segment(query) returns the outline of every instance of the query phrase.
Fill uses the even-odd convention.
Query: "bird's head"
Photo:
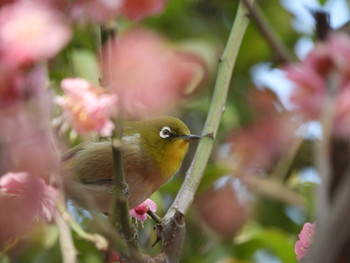
[[[176,172],[180,165],[188,149],[189,142],[200,139],[200,136],[191,134],[188,127],[179,119],[172,117],[158,117],[160,118],[147,119],[142,121],[134,122],[131,127],[139,133],[140,137],[140,148],[145,151],[154,162],[159,166],[163,173],[168,174]]]

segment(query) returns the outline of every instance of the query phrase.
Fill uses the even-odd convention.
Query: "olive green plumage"
[[[126,180],[129,190],[129,203],[130,207],[134,207],[146,199],[174,175],[179,168],[186,153],[188,148],[188,143],[192,140],[199,139],[199,136],[191,135],[187,126],[179,119],[172,117],[160,117],[136,122],[126,122],[124,126],[123,137],[123,162]],[[104,139],[96,141],[88,141],[77,146],[69,151],[63,156],[64,168],[75,181],[71,182],[69,188],[74,191],[69,191],[74,201],[75,199],[79,205],[83,204],[82,200],[83,196],[78,196],[77,189],[81,189],[87,192],[93,197],[96,202],[98,209],[103,212],[107,212],[110,206],[111,188],[113,184],[112,179],[112,152],[110,140]]]

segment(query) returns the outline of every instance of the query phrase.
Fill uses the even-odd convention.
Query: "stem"
[[[62,255],[62,262],[65,263],[75,263],[76,261],[77,254],[78,254],[75,248],[71,232],[65,220],[64,221],[63,213],[56,213],[54,219],[59,230],[60,237],[59,239]]]
[[[122,109],[119,105],[119,116],[115,121],[115,127],[112,137],[112,147],[113,167],[114,191],[112,195],[111,205],[109,219],[112,225],[120,225],[131,257],[134,262],[143,262],[143,255],[141,254],[137,240],[137,231],[131,222],[129,214],[128,197],[128,187],[125,178],[123,163],[122,143],[123,129],[123,116]],[[115,38],[116,32],[114,24],[101,27],[101,41],[105,42],[105,47],[106,51],[101,58],[101,63],[106,66],[104,67],[106,71],[102,77],[101,84],[107,88],[110,84],[109,76],[111,76],[111,72],[113,48],[115,47]],[[106,42],[108,38],[109,42]]]
[[[240,2],[238,6],[236,17],[227,42],[223,55],[219,61],[217,77],[212,101],[204,128],[203,134],[209,134],[212,136],[204,136],[200,141],[192,163],[186,174],[186,177],[172,205],[167,212],[165,216],[166,219],[171,218],[177,210],[185,215],[193,201],[194,195],[203,176],[204,171],[213,147],[215,136],[217,132],[221,117],[225,109],[225,105],[229,89],[232,73],[238,52],[246,29],[249,22],[247,15],[247,11],[242,2]]]
[[[151,211],[148,211],[147,214],[158,224],[162,223],[161,222],[161,218],[155,213]]]
[[[256,3],[254,8],[250,2],[249,4],[249,0],[242,0],[244,4],[249,12],[250,16],[255,23],[258,28],[277,56],[279,60],[283,63],[289,63],[293,60],[291,58],[288,50],[273,29],[268,23],[264,17],[262,13],[258,7]]]
[[[112,196],[112,204],[110,218],[110,222],[114,225],[119,222],[121,227],[133,262],[143,262],[143,255],[141,254],[137,239],[138,236],[137,231],[132,224],[129,214],[128,197],[128,187],[125,179],[125,175],[123,166],[122,153],[122,136],[123,132],[122,123],[122,119],[118,118],[116,122],[116,127],[113,133],[112,140],[113,168],[113,174],[115,185],[115,190]]]
[[[108,246],[108,243],[106,239],[102,236],[96,233],[95,234],[91,234],[82,229],[78,223],[74,220],[73,219],[67,211],[65,207],[62,203],[58,203],[60,204],[57,204],[57,208],[60,214],[60,215],[55,218],[57,223],[60,223],[61,227],[62,226],[62,222],[61,218],[70,225],[70,226],[79,236],[81,238],[91,242],[95,244],[96,247],[100,250],[106,250]],[[67,239],[64,240],[67,241]]]

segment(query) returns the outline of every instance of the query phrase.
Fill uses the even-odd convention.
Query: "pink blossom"
[[[116,251],[111,251],[108,255],[107,262],[111,263],[112,262],[120,262],[121,259],[119,253]]]
[[[110,119],[116,107],[117,99],[115,95],[106,94],[102,88],[93,86],[92,84],[85,80],[80,78],[67,78],[60,83],[65,93],[65,95],[56,98],[56,102],[65,109],[65,114],[69,121],[72,122],[74,129],[79,133],[85,133],[93,131],[97,131],[104,136],[109,136],[114,128],[114,124]]]
[[[350,67],[348,62],[350,59],[350,39],[347,35],[339,33],[332,33],[325,42],[318,43],[314,48],[307,56],[301,64],[294,66],[289,66],[285,68],[287,76],[294,84],[294,91],[291,97],[291,101],[295,104],[299,113],[306,119],[313,119],[318,118],[321,112],[326,94],[326,84],[329,83],[330,74],[338,81],[336,84],[336,89],[340,101],[344,90],[350,88]],[[341,108],[342,115],[344,116],[344,107]]]
[[[285,68],[286,75],[294,84],[294,91],[292,94],[290,99],[301,113],[308,119],[313,119],[319,117],[320,112],[322,107],[326,92],[325,85],[325,80],[312,68],[302,65],[298,67],[290,66]]]
[[[34,1],[17,1],[12,4],[2,7],[0,14],[0,54],[2,54],[8,63],[12,63],[15,65],[21,65],[31,63],[40,60],[52,58],[68,43],[71,35],[70,29],[61,15],[54,10],[44,5]]]
[[[252,125],[237,131],[232,134],[229,140],[231,146],[228,156],[224,156],[224,162],[230,167],[235,170],[240,169],[244,171],[254,171],[269,170],[271,167],[286,150],[289,146],[292,140],[295,129],[295,125],[287,114],[283,114],[264,119],[258,121]]]
[[[51,221],[56,211],[55,203],[56,203],[58,197],[58,193],[56,189],[49,185],[47,185],[43,179],[38,177],[33,176],[26,172],[22,172],[12,173],[10,172],[5,174],[0,177],[0,189],[1,197],[7,196],[14,199],[18,201],[18,205],[17,209],[22,209],[26,210],[28,217],[26,217],[26,220],[30,219],[34,221],[38,221],[43,219],[47,221]]]
[[[0,209],[2,213],[0,217],[0,244],[5,243],[9,240],[19,237],[39,223],[44,223],[48,221],[51,221],[56,211],[55,204],[58,197],[58,193],[56,189],[46,184],[41,178],[31,175],[26,172],[10,173],[3,174],[0,178]]]
[[[51,174],[58,169],[59,161],[60,157],[54,145],[52,134],[51,118],[52,106],[52,95],[46,87],[47,81],[47,73],[44,66],[38,65],[29,70],[26,75],[22,74],[19,84],[18,94],[14,94],[13,97],[0,97],[0,139],[1,143],[0,156],[0,174],[9,171],[26,171],[31,174],[35,174],[44,178]],[[14,88],[10,86],[6,88]]]
[[[308,222],[306,223],[305,223],[299,235],[299,240],[296,242],[295,247],[295,251],[297,259],[300,260],[306,256],[309,249],[312,244],[314,235],[315,233],[315,225]]]
[[[350,66],[348,62],[350,59],[350,39],[348,35],[341,33],[334,33],[332,34],[331,34],[326,44],[329,51],[330,57],[334,66],[344,77],[349,78],[350,76]]]
[[[110,58],[112,65],[103,65],[103,69],[109,80],[111,90],[117,94],[124,111],[132,118],[144,117],[156,114],[163,114],[173,106],[186,92],[188,87],[193,84],[194,77],[197,77],[196,71],[201,64],[189,59],[170,48],[168,42],[158,34],[144,29],[133,29],[121,35],[120,35],[116,42],[110,55],[107,48],[104,54]]]
[[[119,14],[124,0],[79,0],[74,2],[71,12],[71,16],[75,19],[84,20],[89,20],[97,22],[102,22],[107,21],[114,18]]]
[[[147,218],[147,212],[149,211],[156,212],[157,208],[157,206],[155,202],[150,199],[146,199],[146,200],[134,208],[129,211],[131,216],[135,218],[140,221],[145,221]]]
[[[166,3],[166,0],[125,0],[123,5],[122,8],[122,12],[127,18],[131,20],[138,21],[143,19],[148,16],[158,14],[163,11],[164,8]]]

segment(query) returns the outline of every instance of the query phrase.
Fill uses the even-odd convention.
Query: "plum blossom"
[[[300,260],[306,256],[309,249],[312,244],[315,232],[315,224],[312,224],[308,222],[306,223],[305,223],[299,235],[299,240],[296,242],[295,247],[295,251],[297,259]]]
[[[9,172],[0,176],[0,210],[4,212],[0,218],[0,245],[6,243],[14,238],[19,237],[38,224],[52,221],[54,215],[56,211],[56,202],[58,199],[59,193],[55,188],[45,183],[44,179],[26,172]]]
[[[129,19],[134,21],[138,21],[143,19],[148,16],[158,14],[163,11],[164,8],[166,3],[166,0],[125,0],[123,5],[122,7],[122,11],[123,15],[127,17]]]
[[[56,171],[59,166],[60,155],[54,145],[54,141],[52,135],[51,116],[52,108],[52,96],[50,92],[46,87],[47,81],[47,72],[44,66],[39,64],[28,70],[26,74],[20,75],[21,76],[17,93],[9,93],[11,96],[0,94],[0,139],[1,143],[0,152],[0,174],[10,171],[24,171],[45,178]],[[13,88],[17,86],[9,86],[5,88]]]
[[[339,135],[345,135],[349,133],[350,129],[348,116],[350,111],[348,100],[350,85],[350,67],[348,62],[350,59],[350,39],[347,35],[340,33],[332,33],[325,42],[317,43],[315,47],[299,65],[290,65],[285,68],[286,75],[294,84],[294,91],[290,99],[294,104],[298,113],[306,120],[315,119],[319,118],[326,99],[327,92],[327,86],[330,82],[330,76],[332,76],[332,85],[335,86],[336,99],[335,114],[334,118],[335,132]]]
[[[28,217],[26,219],[30,218],[34,221],[38,221],[43,219],[46,221],[51,221],[56,211],[55,204],[58,198],[58,192],[56,189],[49,185],[41,178],[33,176],[26,172],[18,172],[14,173],[10,172],[0,176],[0,197],[7,197],[14,198],[18,203],[18,209],[22,209],[26,210]]]
[[[95,130],[104,136],[109,136],[114,128],[114,124],[110,119],[116,107],[117,97],[113,95],[106,94],[102,88],[93,86],[92,84],[85,80],[80,78],[68,78],[61,81],[61,86],[65,93],[65,95],[56,98],[56,103],[60,105],[64,110],[64,116],[73,124],[73,128],[79,133],[87,133]]]
[[[129,211],[130,215],[136,219],[140,221],[145,221],[147,218],[147,212],[149,211],[156,212],[157,208],[157,207],[156,203],[152,200],[150,199],[146,199],[146,200],[134,208]]]
[[[116,251],[111,251],[107,256],[107,262],[111,262],[109,263],[116,262],[122,262],[120,261],[121,259],[121,258],[118,252]]]
[[[306,118],[313,119],[318,117],[321,111],[326,92],[324,79],[316,72],[311,68],[306,66],[294,67],[296,66],[290,66],[285,68],[287,78],[289,78],[296,86],[294,91],[290,98],[291,102],[295,105],[302,111],[302,113]]]
[[[193,79],[198,76],[196,73],[201,66],[198,61],[192,60],[170,48],[168,42],[162,37],[154,32],[143,29],[132,29],[119,36],[110,54],[108,48],[105,49],[104,56],[109,56],[112,65],[102,65],[105,73],[109,81],[111,91],[116,93],[120,101],[121,106],[126,114],[131,118],[146,117],[152,115],[164,113],[177,103],[179,99],[186,94],[188,86],[193,85]],[[198,79],[197,86],[201,82]]]
[[[252,125],[239,130],[233,133],[228,140],[230,144],[228,156],[223,156],[223,162],[234,170],[236,170],[256,172],[264,170],[269,170],[289,146],[293,137],[293,132],[295,129],[295,124],[291,121],[289,116],[285,115],[277,116],[279,115],[266,120],[260,120]],[[232,157],[236,161],[232,162]]]
[[[56,55],[68,42],[71,36],[71,32],[69,27],[61,14],[47,6],[34,1],[17,1],[11,4],[2,7],[0,14],[0,56],[10,64],[19,65],[30,64],[39,60],[49,59]]]

